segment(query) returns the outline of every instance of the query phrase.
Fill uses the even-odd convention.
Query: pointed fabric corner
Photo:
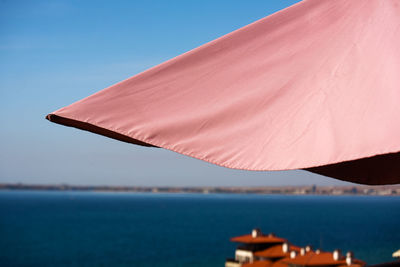
[[[342,180],[368,184],[400,184],[400,2],[393,0],[350,1],[344,0],[329,1],[309,0],[294,5],[179,56],[48,115],[47,119],[57,123],[78,128],[130,143],[164,148],[225,167],[248,170],[279,170],[304,169]]]

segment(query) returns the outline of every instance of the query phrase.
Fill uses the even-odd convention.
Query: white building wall
[[[253,252],[244,250],[237,249],[235,253],[235,260],[236,260],[242,263],[247,262],[253,262],[254,258]]]

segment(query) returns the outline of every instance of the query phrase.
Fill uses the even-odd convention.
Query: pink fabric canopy
[[[381,184],[400,183],[400,1],[394,0],[338,0],[332,1],[306,0],[276,13],[179,56],[48,115],[50,121],[90,131],[123,141],[141,145],[161,147],[225,167],[248,170],[278,170],[303,169],[344,180],[368,184]]]

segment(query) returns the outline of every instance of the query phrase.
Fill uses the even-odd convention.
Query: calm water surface
[[[254,227],[259,227],[265,232],[272,232],[288,239],[293,243],[300,246],[311,244],[314,248],[352,250],[357,258],[361,258],[371,264],[391,260],[391,253],[400,248],[400,197],[328,196],[274,196],[213,194],[207,195],[185,194],[135,194],[113,193],[69,192],[0,191],[0,266],[179,266],[224,266],[225,257],[233,257],[235,246],[228,241],[230,237],[247,233]]]

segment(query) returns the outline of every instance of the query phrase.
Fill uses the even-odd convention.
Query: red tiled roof
[[[288,264],[281,260],[274,262],[271,267],[288,267]]]
[[[277,245],[273,246],[264,250],[256,252],[253,254],[256,256],[268,258],[274,258],[289,257],[290,253],[291,252],[284,253],[283,250],[282,245]],[[289,247],[289,251],[294,251],[298,252],[300,251],[300,247],[299,247],[291,245]]]
[[[251,237],[253,236],[250,234],[246,235],[231,238],[230,240],[233,242],[235,242],[251,244],[272,243],[270,244],[277,243],[282,243],[286,242],[286,239],[280,238],[275,236],[267,235],[263,235],[255,237]]]
[[[318,254],[314,252],[309,252],[304,255],[299,255],[295,257],[297,258],[292,259],[288,258],[288,259],[281,260],[286,263],[299,265],[304,266],[309,266],[330,265],[335,265],[337,266],[342,265],[346,265],[346,261],[344,257],[342,257],[338,260],[336,262],[333,258],[333,254],[329,252],[322,252]],[[353,259],[353,263],[356,264],[360,264],[356,266],[363,266],[366,264],[365,263],[359,260],[355,259]]]
[[[273,263],[271,261],[267,260],[263,261],[255,261],[251,263],[246,263],[241,266],[243,267],[271,267]]]

